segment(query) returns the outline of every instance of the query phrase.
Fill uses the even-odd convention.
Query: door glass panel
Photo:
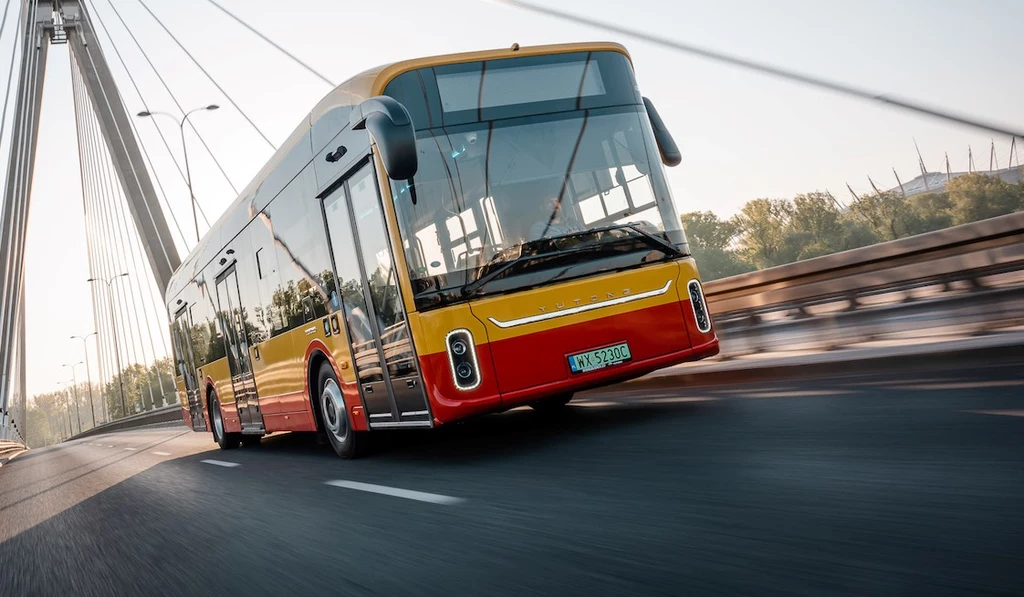
[[[365,267],[369,291],[376,316],[389,374],[393,378],[415,375],[417,371],[395,271],[393,264],[372,168],[367,167],[352,178],[349,184],[351,201],[360,243],[360,253]]]
[[[323,201],[328,225],[328,231],[335,258],[335,267],[338,278],[337,291],[341,296],[332,296],[332,306],[337,307],[340,300],[348,327],[356,369],[360,382],[364,384],[384,381],[374,334],[370,322],[363,291],[362,279],[358,263],[355,258],[356,248],[352,235],[350,219],[343,191],[340,189]]]
[[[229,368],[232,375],[237,375],[239,365],[238,364],[237,342],[231,314],[231,304],[228,297],[227,288],[227,277],[220,280],[217,284],[218,306],[218,320],[224,336],[225,348],[229,364]]]

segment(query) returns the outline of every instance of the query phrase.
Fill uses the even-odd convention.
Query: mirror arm
[[[385,168],[390,178],[394,180],[404,180],[411,179],[417,171],[417,152],[415,142],[415,133],[410,115],[404,106],[393,98],[386,96],[376,96],[363,101],[353,111],[350,116],[350,125],[353,130],[367,130],[378,145]]]
[[[648,98],[644,97],[643,100],[647,113],[649,117],[662,160],[664,164],[671,167],[676,166],[681,162],[681,154],[674,140],[653,104]]]

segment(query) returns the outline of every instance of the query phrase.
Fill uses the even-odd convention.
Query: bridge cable
[[[83,141],[80,120],[81,101],[80,96],[81,87],[78,82],[77,69],[73,55],[69,51],[69,59],[71,66],[72,98],[76,121],[76,142],[78,155],[83,204],[83,218],[85,226],[87,257],[90,279],[95,277],[95,257],[93,247],[93,241],[90,223],[91,219],[89,181],[87,181]],[[93,312],[94,329],[99,330],[99,315],[101,311],[98,307],[96,283],[89,283]],[[97,358],[101,384],[104,378],[103,369],[103,349],[101,343],[97,341]],[[90,386],[90,395],[95,396]],[[88,351],[87,340],[84,349]],[[95,401],[91,405],[95,410]]]
[[[148,6],[144,0],[137,0],[143,7],[178,46],[206,76],[214,85],[256,131],[270,147],[276,151],[277,147],[270,140],[267,136],[238,105],[235,101],[219,84],[216,80],[185,47]]]
[[[141,151],[153,174],[157,186],[162,196],[168,212],[185,246],[188,246],[187,238],[184,234],[180,224],[171,206],[165,189],[162,182],[135,124],[129,117],[129,121],[135,135],[138,140]],[[95,19],[104,33],[144,106],[148,108],[139,88],[104,23],[93,5],[89,13],[90,22]],[[162,131],[157,127],[158,133],[173,162],[178,166],[173,153]],[[184,181],[184,175],[178,167],[179,173]],[[124,103],[119,87],[118,95]]]
[[[0,113],[0,140],[2,140],[6,122],[6,118],[11,87],[13,79],[13,72],[15,63],[18,62],[17,57],[17,43],[20,36],[22,19],[24,12],[24,3],[16,25],[12,47],[10,64],[4,97],[3,109]],[[4,13],[4,24],[6,24],[7,11],[10,6],[11,0],[8,0]],[[4,27],[0,26],[0,38]]]
[[[94,18],[101,28],[129,79],[144,108],[148,111],[150,107],[109,31],[95,6],[95,2],[90,2],[92,9],[90,13],[90,21]],[[188,241],[171,207],[166,193],[151,159],[138,133],[138,127],[131,121],[132,128],[140,142],[140,146],[150,168],[153,172],[170,214],[186,247],[188,246]],[[186,177],[168,141],[161,128],[154,123],[158,134],[164,146],[176,168],[183,182],[187,182]],[[209,221],[202,207],[197,200],[196,204],[200,214],[209,227]]]
[[[127,253],[124,240],[124,232],[115,213],[124,211],[118,208],[122,195],[114,173],[112,158],[105,148],[101,148],[98,153],[102,176],[106,187],[104,197],[106,202],[105,211],[110,238],[115,250],[114,260],[117,267],[113,275],[123,272],[133,272],[135,276],[139,276],[139,270],[129,270]],[[134,284],[129,284],[124,280],[118,279],[117,286],[121,293],[124,322],[128,325],[133,311],[137,324],[141,323],[133,290]],[[124,339],[131,353],[133,362],[125,367],[125,371],[140,363],[139,353],[142,353],[141,363],[145,364],[146,359],[144,346],[139,325],[135,326],[139,339],[139,346],[129,332],[129,326],[125,325]],[[90,119],[90,123],[93,127],[94,140],[103,135],[99,129],[98,116],[94,114],[96,119]],[[139,279],[135,278],[130,281],[138,285]],[[144,404],[140,390],[140,401]]]
[[[333,88],[338,85],[291,53],[243,20],[228,10],[215,0],[206,0],[211,4],[223,12],[244,27],[270,45],[301,66],[309,72]]]
[[[108,4],[160,82],[180,112],[184,114],[185,110],[157,68],[132,31],[127,25],[121,14],[111,0],[107,0]],[[186,121],[193,133],[197,136],[214,163],[233,191],[237,195],[239,191],[232,181],[219,161],[195,126],[191,121]],[[209,226],[209,221],[199,206],[201,213]],[[178,166],[179,172],[181,172],[180,166]]]
[[[77,66],[69,52],[71,60],[71,76],[73,105],[75,114],[77,146],[84,207],[84,216],[89,274],[90,279],[98,277],[95,250],[95,241],[92,223],[93,218],[91,173],[86,162],[84,135],[82,129],[82,111],[81,87],[77,70]],[[103,311],[99,306],[97,284],[89,283],[92,302],[94,328],[97,332],[97,359],[101,388],[105,387],[105,361],[107,354],[104,342],[107,338],[101,315]],[[101,389],[101,403],[105,403]],[[104,331],[101,340],[99,331]]]
[[[128,152],[128,146],[125,140],[125,132],[114,122],[114,131],[107,131],[111,142],[115,140],[113,134],[116,133],[116,139],[123,151]],[[144,163],[137,166],[134,161],[129,160],[127,165],[137,185],[142,186],[139,170],[147,171]],[[153,209],[161,210],[159,204],[152,205],[147,201],[141,201],[153,227],[157,226],[156,218],[153,213]],[[168,248],[167,243],[162,240],[157,245],[163,257],[163,263],[170,265],[172,261]],[[96,62],[93,57],[91,47],[85,43],[85,52],[93,70],[96,71]],[[100,85],[99,90],[102,95],[103,103],[108,107],[113,104],[104,87]],[[170,248],[176,255],[173,238],[169,238]],[[119,91],[116,99],[121,100]],[[129,172],[121,172],[126,176]],[[126,132],[133,135],[132,131]],[[140,212],[137,217],[142,217]]]
[[[117,308],[113,321],[116,330],[117,322],[116,315],[120,315],[122,333],[120,335],[125,345],[124,356],[127,363],[122,362],[117,372],[121,377],[121,386],[123,389],[123,377],[132,365],[138,362],[138,356],[128,330],[129,317],[123,282],[119,279],[117,284],[106,284],[107,280],[127,270],[121,263],[119,258],[123,256],[123,251],[117,250],[117,240],[114,235],[110,212],[113,206],[109,196],[110,185],[103,164],[107,155],[97,137],[101,136],[95,119],[91,117],[86,120],[91,149],[95,158],[100,200],[100,224],[103,228],[103,236],[106,240],[104,253],[106,257],[109,271],[104,280],[111,301],[116,302]],[[117,354],[121,354],[120,346],[116,346]],[[125,411],[122,416],[128,416]],[[117,300],[113,301],[116,295]]]
[[[818,78],[786,69],[658,36],[554,9],[516,0],[490,0],[498,3],[619,34],[685,53],[778,77],[843,94],[874,101],[931,116],[936,118],[1009,136],[1024,137],[1024,132],[1011,130],[1003,125],[983,121],[967,115],[957,114],[910,100],[872,92],[841,83]]]

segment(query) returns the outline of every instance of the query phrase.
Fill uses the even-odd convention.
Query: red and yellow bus
[[[232,448],[277,431],[323,432],[340,457],[356,456],[372,429],[433,427],[475,415],[529,404],[539,410],[561,408],[579,391],[640,376],[664,367],[717,354],[718,342],[662,167],[679,163],[679,152],[650,101],[640,95],[627,50],[609,42],[504,49],[410,60],[367,71],[338,86],[315,107],[176,271],[167,290],[183,420],[194,430],[210,431],[221,448]]]

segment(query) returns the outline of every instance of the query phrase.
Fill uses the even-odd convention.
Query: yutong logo
[[[591,295],[588,299],[578,298],[571,301],[563,302],[555,302],[553,310],[555,311],[587,304],[592,304],[624,297],[631,295],[631,290],[627,288],[619,293],[611,292],[607,292],[604,297],[597,295]],[[540,312],[544,313],[548,312],[549,307],[545,306],[539,307]]]

